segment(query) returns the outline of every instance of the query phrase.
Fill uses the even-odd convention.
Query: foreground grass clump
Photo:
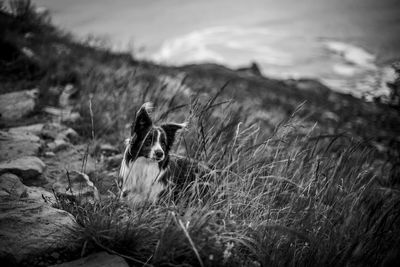
[[[373,266],[390,264],[396,260],[400,233],[399,209],[400,199],[398,191],[383,186],[387,173],[376,168],[375,155],[364,146],[338,136],[327,138],[317,134],[312,129],[305,135],[296,134],[301,124],[294,117],[286,123],[279,126],[271,136],[264,136],[256,125],[247,125],[235,123],[240,116],[230,104],[214,103],[215,99],[203,104],[195,103],[190,107],[191,132],[181,139],[179,149],[189,156],[202,161],[211,167],[209,173],[196,179],[178,199],[167,196],[158,203],[129,209],[113,198],[105,199],[97,203],[80,206],[60,203],[61,207],[72,213],[82,226],[81,235],[85,243],[123,256],[134,265],[177,266],[319,266],[368,265]],[[208,191],[201,192],[205,185]]]

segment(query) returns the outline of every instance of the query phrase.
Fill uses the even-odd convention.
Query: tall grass
[[[374,154],[362,143],[355,143],[342,136],[320,136],[312,128],[304,136],[297,133],[302,124],[295,116],[278,126],[271,135],[265,135],[257,124],[246,124],[240,110],[232,103],[213,98],[207,101],[192,100],[184,113],[190,121],[191,128],[179,141],[178,150],[185,151],[186,156],[197,159],[210,166],[210,170],[190,183],[180,195],[168,194],[157,204],[148,204],[131,209],[124,206],[115,199],[104,199],[98,203],[84,206],[64,205],[63,208],[74,214],[83,228],[81,235],[87,244],[121,255],[134,265],[175,266],[341,266],[387,266],[396,259],[399,242],[399,208],[400,200],[398,191],[379,185],[385,179],[386,172],[373,167],[376,163]]]

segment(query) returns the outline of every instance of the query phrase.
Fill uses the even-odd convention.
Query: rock
[[[10,132],[0,131],[0,161],[9,160],[18,158],[22,156],[36,156],[39,152],[42,146],[40,138],[38,136],[28,133],[20,131],[21,132]]]
[[[119,150],[115,147],[110,144],[101,144],[100,146],[100,150],[101,154],[108,157],[109,156],[111,156],[119,153]]]
[[[38,124],[29,125],[25,126],[22,126],[11,128],[8,129],[8,132],[14,135],[21,135],[25,134],[39,136],[43,130],[45,125],[45,124],[40,123]]]
[[[340,118],[336,113],[328,111],[326,111],[322,113],[321,118],[327,120],[331,120],[335,122],[337,122],[341,119]]]
[[[23,47],[21,50],[22,53],[27,57],[33,59],[37,58],[36,57],[35,53],[29,48],[27,47]]]
[[[66,139],[70,141],[71,142],[75,143],[79,139],[79,135],[75,130],[71,128],[67,128],[67,129],[61,132],[57,135],[57,139]]]
[[[67,107],[72,106],[72,98],[77,94],[78,90],[78,89],[71,84],[67,84],[61,94],[59,98],[59,103],[60,107],[66,108]]]
[[[55,203],[55,198],[53,194],[39,187],[29,187],[24,185],[21,181],[19,177],[13,174],[9,173],[5,173],[0,176],[0,196],[7,196],[11,199],[21,199],[25,198],[42,200],[46,199],[50,203]]]
[[[57,123],[47,123],[43,124],[35,124],[27,126],[16,127],[7,129],[7,133],[11,134],[12,138],[14,136],[25,137],[25,139],[28,137],[35,141],[39,141],[41,137],[44,141],[53,140],[63,140],[66,142],[71,142],[76,143],[79,139],[79,135],[76,131],[61,124]]]
[[[61,124],[57,123],[48,123],[43,126],[43,127],[40,133],[41,136],[45,138],[54,140],[58,139],[62,139],[69,142],[75,142],[79,139],[79,135],[76,131]]]
[[[20,197],[26,190],[26,188],[21,181],[18,176],[15,175],[10,173],[5,173],[0,176],[0,195],[3,196],[10,196],[12,195]]]
[[[52,265],[55,267],[77,267],[81,266],[90,267],[106,267],[110,266],[117,267],[127,267],[129,266],[125,260],[121,257],[116,255],[112,255],[105,252],[99,252],[101,253],[92,254],[84,258],[69,262],[57,265]]]
[[[48,145],[51,150],[59,151],[68,147],[70,142],[76,143],[79,139],[78,133],[74,130],[58,123],[47,123],[45,124],[35,124],[27,126],[16,127],[7,129],[7,131],[0,131],[0,148],[3,153],[0,156],[0,161],[18,158],[22,156],[36,156],[42,148],[44,143],[51,141]]]
[[[94,158],[89,155],[87,145],[73,145],[75,146],[70,146],[66,149],[53,152],[54,156],[52,157],[48,157],[42,158],[47,167],[44,175],[49,181],[53,183],[59,180],[59,177],[65,177],[65,170],[83,172],[89,174],[96,171],[96,162]]]
[[[46,166],[39,158],[31,156],[27,156],[7,161],[0,163],[0,174],[6,173],[8,172],[14,174],[18,176],[25,181],[25,180],[29,180],[34,179],[41,175],[45,169]]]
[[[42,199],[34,198],[21,198],[17,201],[9,197],[2,196],[0,200],[0,256],[2,259],[6,258],[8,262],[19,262],[53,251],[64,249],[72,249],[77,247],[76,238],[74,235],[74,231],[78,226],[72,215],[64,211],[52,207]]]
[[[75,142],[77,141],[79,137],[78,133],[74,130],[70,128],[66,128],[65,130],[62,130],[57,133],[53,142],[47,144],[48,148],[55,152],[67,149],[70,145],[71,146],[70,142]],[[55,133],[54,131],[53,134]]]
[[[49,204],[55,204],[56,202],[56,200],[54,194],[49,192],[45,190],[41,187],[30,186],[26,186],[26,190],[20,197],[20,199],[27,198],[32,199],[36,199],[42,201],[42,200]]]
[[[49,158],[54,157],[56,156],[54,152],[48,151],[44,153],[44,156]]]
[[[50,149],[54,152],[55,152],[67,149],[70,145],[68,142],[62,139],[56,139],[55,141],[48,144],[49,149]]]
[[[76,200],[80,202],[92,202],[98,200],[99,198],[98,190],[97,189],[87,175],[81,172],[75,171],[71,171],[60,177],[57,182],[53,184],[53,189],[57,194],[69,198],[67,199],[72,199]]]
[[[38,96],[38,89],[33,89],[31,90],[27,90],[9,93],[0,95],[0,112],[2,120],[17,120],[25,116],[34,110],[36,104],[36,100]]]
[[[59,121],[64,122],[74,122],[81,118],[80,114],[77,112],[73,112],[70,108],[66,108],[62,109],[53,107],[46,107],[42,110],[45,112],[53,116],[53,120],[57,122]]]
[[[24,34],[24,38],[29,39],[33,38],[34,36],[35,35],[31,32],[27,32],[29,33]]]

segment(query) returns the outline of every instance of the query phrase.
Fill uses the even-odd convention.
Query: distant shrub
[[[25,19],[25,20],[29,19],[33,16],[34,12],[33,6],[30,0],[10,0],[9,2],[11,14],[15,17],[19,19]]]
[[[2,12],[8,13],[15,19],[10,26],[14,29],[24,33],[31,32],[37,32],[48,31],[53,28],[50,25],[50,21],[51,21],[49,12],[46,10],[41,10],[37,9],[35,5],[29,0],[10,0],[8,4],[9,8],[4,8]],[[5,7],[5,5],[2,6]]]

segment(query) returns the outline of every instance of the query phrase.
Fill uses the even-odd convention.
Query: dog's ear
[[[137,134],[146,130],[152,126],[152,121],[150,115],[150,113],[152,109],[152,103],[148,102],[145,102],[141,107],[136,114],[136,117],[134,122],[132,123],[131,128],[131,136]]]
[[[175,138],[176,133],[181,130],[187,127],[187,123],[180,123],[182,124],[174,123],[167,123],[169,124],[165,124],[161,125],[162,129],[164,130],[166,134],[167,142],[168,147],[171,147],[173,145]]]

